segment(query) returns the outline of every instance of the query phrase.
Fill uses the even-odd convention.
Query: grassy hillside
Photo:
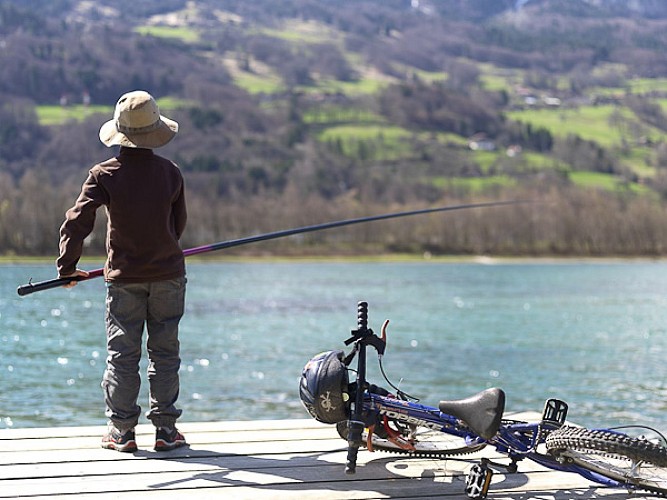
[[[614,191],[622,187],[640,193],[647,193],[645,181],[654,177],[656,172],[654,145],[665,143],[666,132],[637,116],[624,102],[625,97],[633,95],[655,102],[663,108],[667,107],[667,80],[663,78],[629,78],[622,87],[600,85],[574,95],[567,90],[569,83],[567,77],[551,76],[550,88],[532,88],[525,83],[531,75],[527,71],[507,69],[461,57],[461,62],[478,68],[480,86],[488,91],[506,93],[509,105],[503,113],[508,119],[546,130],[556,139],[576,136],[608,150],[636,176],[632,178],[614,173],[596,172],[596,165],[590,165],[590,172],[572,171],[568,175],[573,184],[588,188],[594,187]],[[318,123],[317,140],[336,146],[343,155],[371,160],[382,161],[413,157],[419,153],[409,139],[415,132],[388,122],[369,109],[350,112],[327,106],[308,110],[303,119],[308,123]],[[294,51],[307,51],[309,45],[333,44],[342,49],[344,57],[358,76],[354,81],[343,81],[315,75],[311,84],[295,86],[294,91],[321,96],[343,94],[349,97],[376,94],[388,85],[398,82],[396,77],[371,67],[358,54],[344,50],[345,33],[321,23],[296,19],[289,19],[268,29],[256,30],[263,35],[290,43]],[[272,67],[251,57],[243,59],[245,68],[240,67],[238,54],[229,53],[226,62],[236,86],[252,94],[281,95],[289,86]],[[515,185],[518,181],[509,176],[483,175],[493,170],[493,165],[509,162],[505,151],[500,148],[496,152],[469,154],[469,159],[480,167],[482,174],[478,180],[433,178],[434,185],[465,185],[478,192],[488,185]],[[557,168],[559,172],[571,170],[563,161],[527,152],[521,157],[521,170]],[[154,36],[179,37],[185,42],[196,42],[199,37],[194,29],[162,29],[153,25],[136,28],[140,32]],[[402,63],[400,69],[401,74],[429,82],[448,82],[447,72],[427,71]],[[450,141],[460,146],[466,145],[470,137],[451,135]],[[621,71],[620,67],[606,67],[598,71]],[[551,98],[559,104],[547,104]],[[599,105],[590,103],[600,99]]]
[[[0,217],[0,252],[50,252],[52,242],[46,234],[59,218],[90,163],[109,154],[96,140],[100,123],[110,118],[118,95],[132,88],[145,88],[158,97],[161,110],[181,123],[178,141],[164,149],[185,172],[192,208],[191,239],[195,244],[258,230],[258,219],[269,229],[364,213],[463,200],[525,196],[554,199],[563,207],[583,198],[617,221],[606,224],[550,219],[533,222],[555,228],[544,234],[520,221],[525,232],[515,233],[513,221],[500,219],[495,230],[474,217],[457,230],[488,236],[498,234],[497,252],[661,253],[667,247],[657,235],[640,242],[630,233],[617,244],[612,233],[634,214],[651,223],[645,234],[659,235],[667,190],[667,67],[664,57],[667,10],[648,2],[591,4],[583,1],[533,0],[517,10],[513,2],[403,1],[300,0],[240,2],[229,0],[148,0],[125,11],[125,0],[96,2],[32,0],[31,9],[18,0],[0,4],[0,30],[6,50],[0,53],[3,74],[0,79],[0,175],[4,202]],[[445,240],[446,230],[425,225],[406,228],[400,244],[395,234],[379,235],[383,249],[476,252],[487,247],[470,234]],[[26,202],[37,195],[50,216],[33,216]],[[589,240],[592,228],[604,227],[610,248]],[[93,245],[102,246],[99,234]]]

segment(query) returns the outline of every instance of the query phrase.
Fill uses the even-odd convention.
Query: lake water
[[[557,397],[570,403],[569,419],[590,427],[639,422],[667,430],[667,262],[559,263],[448,263],[428,261],[407,263],[290,262],[188,263],[187,311],[181,329],[182,362],[180,407],[185,421],[307,418],[298,398],[298,381],[303,365],[319,351],[340,348],[356,324],[357,301],[369,301],[369,326],[379,333],[383,319],[390,319],[389,344],[383,363],[391,380],[426,404],[434,405],[441,399],[463,398],[492,385],[506,389],[508,410],[541,410],[546,397]],[[105,424],[100,383],[105,361],[104,284],[99,277],[69,290],[58,288],[19,298],[15,288],[20,284],[53,278],[54,268],[49,265],[0,265],[0,428],[94,425]],[[369,359],[371,381],[382,385],[373,354]],[[143,388],[140,402],[145,412],[147,395]]]

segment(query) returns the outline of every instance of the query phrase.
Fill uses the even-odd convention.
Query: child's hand
[[[61,276],[61,278],[77,277],[78,276],[85,277],[83,278],[88,277],[89,273],[88,272],[83,270],[77,269],[76,272],[70,275],[65,276]],[[77,285],[79,281],[73,280],[66,284],[62,285],[62,287],[67,288],[71,288]]]

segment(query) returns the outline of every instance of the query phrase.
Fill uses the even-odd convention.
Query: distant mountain
[[[302,225],[304,212],[339,210],[339,217],[353,215],[355,203],[386,205],[435,203],[444,198],[480,198],[511,192],[553,190],[567,211],[579,197],[596,200],[601,220],[616,212],[606,231],[613,232],[626,215],[628,225],[639,219],[653,221],[640,245],[629,238],[611,250],[587,239],[590,230],[559,238],[557,230],[539,240],[509,242],[529,251],[663,253],[657,221],[667,220],[652,203],[667,196],[667,0],[3,0],[0,9],[0,252],[49,252],[52,244],[43,227],[57,224],[46,220],[64,209],[61,205],[90,162],[109,153],[96,139],[100,121],[108,119],[118,96],[131,89],[146,89],[161,99],[161,108],[181,124],[178,141],[165,149],[186,174],[193,215],[192,243],[220,239],[229,231],[256,230],[257,213],[265,213],[285,227],[283,215]],[[211,235],[205,220],[227,211],[231,214]],[[25,202],[36,192],[45,209],[38,218]],[[642,203],[614,211],[616,198]],[[451,247],[426,239],[429,251]],[[474,240],[462,236],[462,249]],[[595,217],[588,227],[600,227]]]
[[[229,89],[239,78],[279,82],[287,89],[302,85],[316,86],[328,79],[343,82],[358,81],[370,73],[387,82],[401,82],[420,72],[447,74],[451,85],[463,86],[477,83],[484,72],[479,65],[528,73],[521,77],[542,90],[565,92],[555,81],[568,82],[568,92],[576,94],[599,84],[621,86],[626,79],[667,77],[667,2],[662,0],[197,0],[96,0],[6,0],[0,3],[1,68],[0,95],[5,100],[24,99],[39,105],[57,103],[69,95],[89,95],[93,103],[111,102],[127,85],[149,87],[159,94],[186,97],[186,88],[195,81]],[[296,31],[289,27],[301,25]]]
[[[604,18],[632,16],[650,19],[667,19],[667,2],[660,0],[297,0],[259,0],[251,2],[239,0],[198,0],[194,2],[187,0],[100,0],[93,2],[86,0],[3,0],[2,5],[12,5],[23,10],[53,19],[85,19],[91,22],[115,18],[135,23],[157,14],[186,9],[189,3],[200,8],[220,9],[260,17],[263,11],[267,16],[287,17],[304,13],[311,15],[336,12],[342,9],[352,11],[356,9],[366,12],[375,7],[379,16],[386,12],[404,13],[408,11],[418,11],[426,15],[435,15],[452,20],[484,21],[504,13],[515,12],[528,8],[534,12],[551,12],[567,16],[587,16]]]

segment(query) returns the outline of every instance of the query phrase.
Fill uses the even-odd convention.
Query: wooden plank
[[[29,497],[39,499],[74,496],[78,499],[130,498],[159,496],[168,500],[192,493],[199,499],[232,497],[236,500],[251,499],[281,499],[452,498],[464,498],[465,473],[482,456],[500,458],[490,447],[473,455],[446,459],[419,459],[394,454],[360,451],[356,475],[345,475],[346,443],[337,434],[334,427],[304,419],[275,421],[246,421],[179,424],[191,446],[161,454],[151,450],[154,437],[152,426],[137,427],[137,437],[141,450],[132,454],[120,453],[100,448],[100,439],[105,427],[0,430],[0,498]],[[577,475],[553,472],[529,461],[523,461],[517,474],[495,474],[489,499],[530,499],[559,500],[579,497],[620,499],[628,497],[625,491],[599,488]],[[509,417],[523,420],[535,419],[535,413]],[[637,500],[649,497],[633,496]]]
[[[198,445],[228,443],[270,442],[274,443],[293,440],[302,434],[310,440],[337,438],[342,442],[344,442],[330,426],[316,429],[282,430],[278,429],[267,430],[253,429],[240,431],[208,433],[182,431],[189,443]],[[34,438],[15,440],[5,440],[0,442],[0,446],[3,452],[24,451],[39,451],[77,449],[100,449],[101,439],[105,430],[99,431],[95,436],[81,436],[45,438]],[[137,433],[137,443],[140,448],[150,448],[154,445],[155,432],[148,434]]]
[[[463,474],[445,460],[406,460],[388,456],[378,459],[368,460],[370,453],[362,459],[356,475],[348,476],[343,473],[344,452],[323,461],[316,457],[303,457],[276,460],[275,456],[233,457],[228,457],[217,464],[209,462],[202,464],[183,458],[175,460],[186,471],[174,472],[173,467],[153,468],[152,472],[127,470],[121,473],[112,470],[92,469],[88,472],[77,469],[72,470],[69,475],[36,477],[18,482],[0,480],[0,499],[7,495],[39,495],[47,491],[53,495],[92,494],[100,492],[130,493],[156,490],[207,490],[227,490],[240,488],[270,488],[274,491],[292,490],[305,484],[310,489],[330,491],[358,492],[347,498],[363,498],[384,495],[395,496],[408,487],[411,495],[423,496],[445,494],[461,494],[463,490]],[[498,485],[497,491],[517,491],[529,483],[537,485],[544,482],[545,472],[533,472],[528,474],[517,474],[495,477],[494,486]],[[566,475],[567,484],[558,484],[559,488],[587,487],[588,483],[574,475]]]
[[[277,420],[266,420],[211,422],[179,422],[178,427],[185,432],[226,432],[250,430],[277,430],[314,429],[330,429],[332,425],[327,425],[308,418],[301,419]],[[41,439],[54,437],[99,436],[105,429],[98,426],[82,426],[78,427],[58,427],[40,428],[0,429],[0,441],[5,440],[28,439]],[[153,425],[143,424],[136,427],[136,434],[152,435],[154,431]]]
[[[279,441],[282,433],[284,441],[298,439],[301,433],[309,440],[321,438],[338,437],[334,426],[320,423],[312,419],[294,419],[290,420],[231,421],[222,423],[203,422],[179,423],[179,428],[186,436],[189,443],[202,444],[209,442],[243,442],[256,441],[260,442]],[[104,427],[90,427],[9,429],[0,429],[0,448],[3,452],[18,451],[32,451],[56,449],[76,449],[99,448],[101,437],[105,431]],[[139,425],[136,429],[137,442],[145,447],[151,446],[155,428],[149,425]],[[507,418],[522,420],[534,419],[538,414],[532,412],[508,413]],[[291,431],[286,434],[280,431]]]

